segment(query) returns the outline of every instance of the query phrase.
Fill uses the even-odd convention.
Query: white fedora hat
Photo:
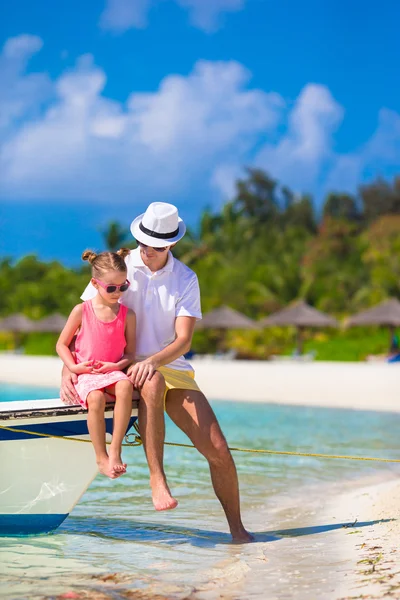
[[[176,207],[170,204],[161,202],[155,202],[150,204],[145,212],[133,220],[130,227],[133,237],[138,241],[146,245],[154,247],[164,247],[177,242],[183,237],[186,231],[186,227],[183,221],[178,215],[178,211]]]

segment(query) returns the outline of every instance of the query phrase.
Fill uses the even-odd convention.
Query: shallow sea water
[[[255,534],[256,543],[244,546],[232,545],[222,510],[212,491],[207,464],[195,450],[166,446],[165,463],[170,487],[179,502],[178,508],[165,514],[153,511],[148,484],[148,474],[142,448],[124,448],[124,458],[130,468],[125,476],[113,481],[98,476],[70,516],[53,535],[0,539],[0,597],[10,599],[56,598],[61,594],[74,591],[82,598],[126,598],[136,590],[149,597],[202,600],[229,598],[239,600],[273,598],[307,598],[309,589],[313,589],[313,597],[321,597],[334,588],[337,575],[345,568],[331,545],[343,524],[319,516],[327,498],[362,479],[391,476],[399,471],[389,463],[375,463],[234,452],[240,483],[243,519],[247,528]],[[212,401],[213,406],[230,446],[279,450],[400,458],[398,439],[400,416],[396,414],[247,403]],[[56,397],[57,390],[36,390],[2,386],[0,390],[1,399]],[[188,442],[182,433],[168,420],[167,425],[167,442]],[[328,563],[333,577],[320,575]]]

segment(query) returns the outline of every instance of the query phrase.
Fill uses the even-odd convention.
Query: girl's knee
[[[91,392],[90,392],[87,397],[87,401],[88,409],[93,411],[94,410],[104,410],[105,408],[106,400],[105,396],[103,392],[99,390],[95,390]]]
[[[133,386],[132,382],[128,379],[123,379],[116,382],[115,387],[116,390],[124,392],[132,392],[133,388]]]

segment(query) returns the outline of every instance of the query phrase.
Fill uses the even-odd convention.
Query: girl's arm
[[[72,372],[77,374],[84,373],[88,373],[92,372],[92,361],[90,361],[77,365],[69,348],[69,346],[77,330],[80,326],[82,321],[82,304],[75,306],[70,315],[60,335],[56,345],[56,349],[57,353],[63,361],[65,366]]]

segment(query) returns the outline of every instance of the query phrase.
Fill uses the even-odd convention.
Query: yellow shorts
[[[172,389],[179,389],[201,391],[196,382],[194,378],[194,371],[187,371],[178,370],[167,367],[160,367],[158,370],[163,376],[165,380],[166,386],[164,397],[164,406],[168,391]]]

